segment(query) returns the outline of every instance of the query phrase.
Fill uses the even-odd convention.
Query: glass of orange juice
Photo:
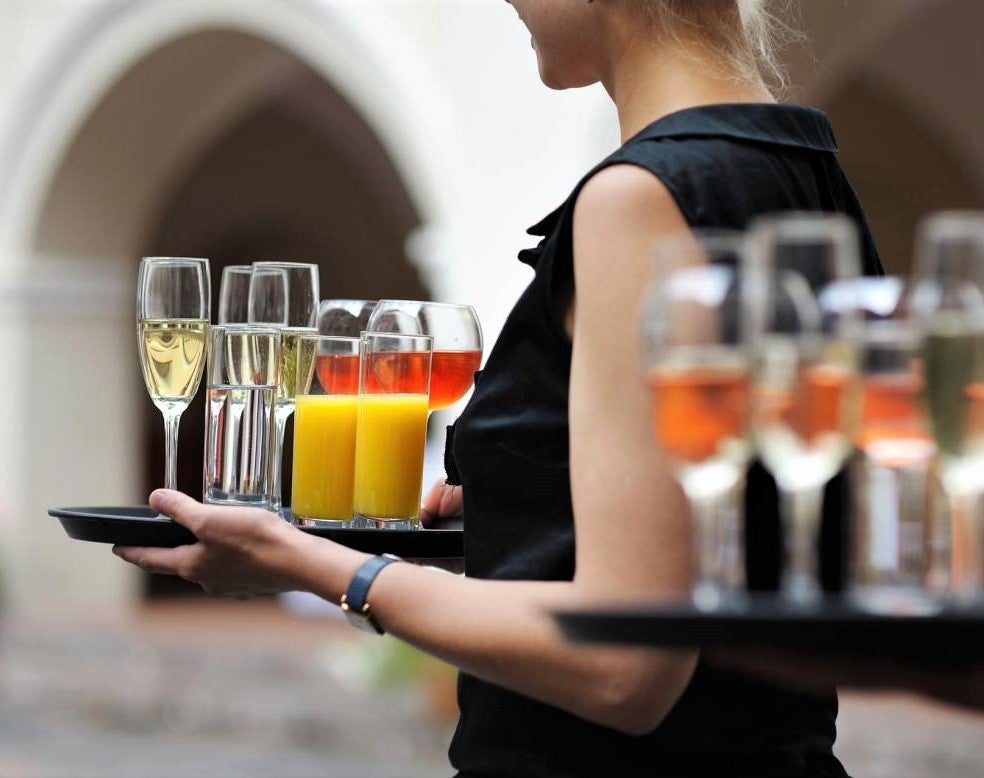
[[[430,336],[362,333],[354,481],[354,510],[371,527],[407,529],[418,528],[430,387],[433,340]]]
[[[302,525],[349,526],[353,525],[353,496],[356,435],[359,398],[359,338],[311,336],[299,339],[296,385],[292,488],[292,512],[295,522]]]

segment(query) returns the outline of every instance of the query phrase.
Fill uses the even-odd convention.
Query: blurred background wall
[[[9,603],[18,608],[85,605],[114,611],[145,596],[145,582],[97,546],[66,542],[46,506],[138,504],[161,478],[162,426],[139,378],[133,323],[136,264],[142,254],[210,256],[216,285],[222,265],[269,257],[320,262],[323,296],[413,297],[470,302],[480,310],[489,345],[530,272],[513,258],[530,240],[522,231],[561,201],[580,175],[618,143],[614,117],[599,89],[554,94],[539,84],[527,36],[510,8],[498,0],[0,0],[0,348],[5,368],[0,394],[0,569]],[[866,205],[890,273],[909,269],[912,230],[922,213],[943,208],[984,206],[984,47],[978,45],[984,10],[980,0],[805,0],[802,21],[810,42],[788,49],[793,100],[812,103],[831,113],[844,161]],[[200,487],[201,408],[189,409],[182,425],[183,487],[194,494]]]

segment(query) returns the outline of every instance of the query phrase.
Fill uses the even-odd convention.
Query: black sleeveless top
[[[827,118],[815,109],[782,105],[717,105],[686,110],[663,118],[639,133],[585,176],[562,206],[528,231],[544,239],[519,257],[535,269],[535,276],[513,309],[477,381],[472,399],[449,433],[446,463],[450,482],[463,484],[466,574],[480,579],[569,580],[574,576],[575,542],[568,463],[568,397],[572,345],[563,328],[564,305],[573,289],[573,212],[578,193],[591,176],[610,165],[631,164],[652,172],[668,189],[691,227],[744,229],[756,215],[792,209],[850,213],[863,229],[865,273],[882,272],[859,202],[835,159],[836,144]],[[462,673],[459,679],[460,720],[449,753],[461,776],[603,776],[833,778],[846,775],[832,752],[837,704],[833,689],[821,696],[799,694],[714,668],[701,660],[686,692],[659,728],[645,737],[629,737]],[[748,573],[753,588],[775,588],[781,548],[775,484],[760,466],[751,470],[747,489]],[[844,483],[834,483],[825,498],[825,578],[837,584]]]

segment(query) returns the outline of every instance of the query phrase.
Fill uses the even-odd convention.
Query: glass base
[[[418,515],[412,518],[386,518],[372,517],[361,514],[357,514],[355,521],[357,522],[356,526],[364,528],[399,530],[415,530],[424,529]]]
[[[710,612],[732,610],[739,610],[748,605],[749,596],[745,589],[731,588],[706,584],[695,586],[692,592],[692,601],[695,608],[704,612]]]
[[[291,521],[297,526],[306,527],[314,527],[330,529],[345,528],[359,528],[364,526],[358,517],[354,517],[347,519],[329,519],[314,517],[300,516],[296,514],[292,514]]]
[[[230,507],[253,507],[271,510],[270,499],[267,495],[258,496],[254,495],[241,495],[213,490],[205,492],[202,502],[206,504]]]
[[[927,616],[936,614],[942,610],[942,602],[930,592],[920,587],[906,584],[859,584],[852,587],[849,594],[850,601],[861,610],[880,615],[905,616]]]

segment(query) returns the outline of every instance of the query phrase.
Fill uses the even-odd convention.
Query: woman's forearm
[[[387,631],[473,675],[560,708],[591,721],[636,734],[651,731],[669,711],[687,685],[695,662],[693,653],[600,649],[569,645],[560,637],[548,613],[555,608],[575,607],[585,600],[574,583],[485,581],[454,576],[409,564],[396,564],[383,569],[374,583],[368,600],[376,618]],[[336,603],[366,555],[305,536],[295,558],[300,585]]]

